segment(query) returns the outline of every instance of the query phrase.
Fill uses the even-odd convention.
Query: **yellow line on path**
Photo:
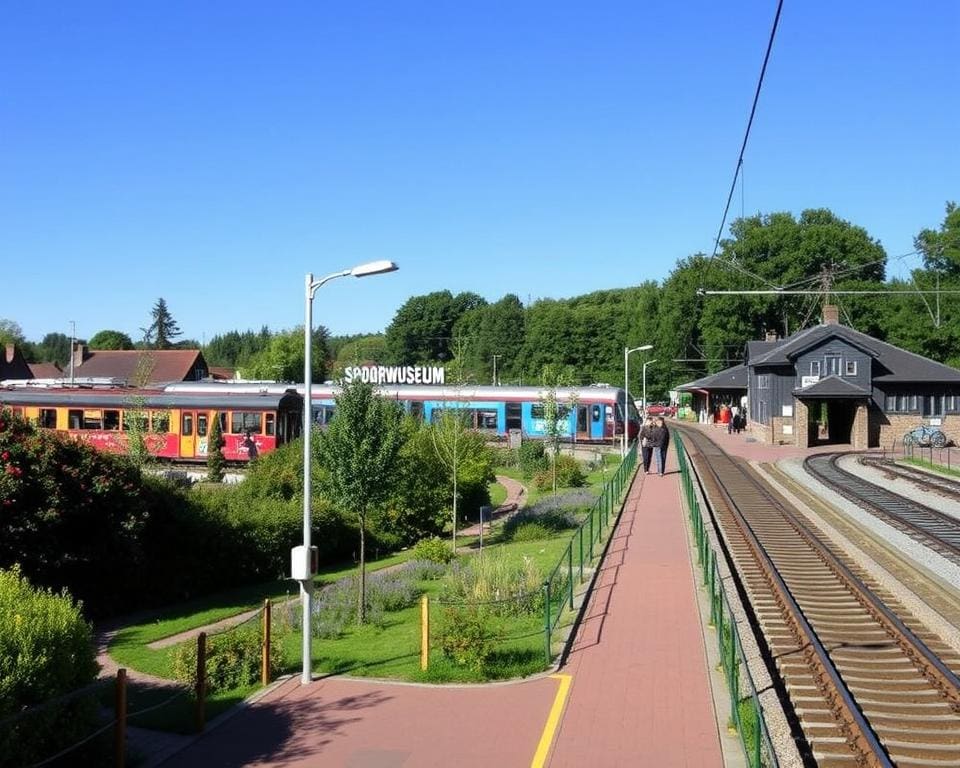
[[[542,768],[546,765],[546,761],[557,729],[559,724],[572,679],[571,675],[559,673],[549,676],[560,681],[559,687],[545,725],[535,754],[530,768]]]

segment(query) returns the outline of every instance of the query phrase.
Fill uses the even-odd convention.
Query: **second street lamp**
[[[641,351],[646,351],[653,348],[653,344],[648,344],[632,348],[624,347],[624,362],[625,378],[624,397],[623,420],[622,447],[622,455],[625,456],[627,452],[627,447],[629,439],[628,432],[629,402],[629,355],[634,352]]]

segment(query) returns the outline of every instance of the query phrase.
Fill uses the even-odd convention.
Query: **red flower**
[[[4,460],[2,461],[7,461],[9,458],[9,452],[7,451],[3,451],[0,455],[0,459]]]

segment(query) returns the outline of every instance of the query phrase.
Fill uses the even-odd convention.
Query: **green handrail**
[[[766,768],[779,765],[759,701],[759,697],[747,664],[729,599],[718,570],[717,555],[710,543],[696,490],[694,474],[690,467],[682,439],[678,434],[675,441],[685,499],[697,549],[698,560],[703,570],[703,583],[709,591],[711,625],[716,628],[719,653],[731,700],[730,720],[739,734],[747,764],[752,768]],[[746,696],[740,697],[740,681],[741,665],[745,672],[749,690]],[[746,728],[745,717],[749,719],[750,731]]]
[[[602,542],[604,532],[611,522],[616,505],[620,502],[624,492],[629,486],[628,480],[636,464],[637,450],[634,443],[602,491],[587,516],[572,535],[567,547],[543,585],[545,653],[547,665],[552,661],[552,635],[566,610],[574,611],[574,539],[578,540],[577,553],[578,561],[576,570],[581,584],[585,579],[584,566],[590,567],[594,563],[596,553],[594,545]],[[584,534],[587,538],[586,552],[584,545]]]

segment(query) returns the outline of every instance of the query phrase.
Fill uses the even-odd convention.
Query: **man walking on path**
[[[639,433],[640,447],[644,474],[649,475],[653,451],[652,436],[654,424],[652,416],[647,416]]]
[[[656,470],[658,475],[663,476],[665,472],[666,454],[669,441],[669,433],[662,418],[658,418],[655,425],[651,430],[651,443],[656,461]]]

